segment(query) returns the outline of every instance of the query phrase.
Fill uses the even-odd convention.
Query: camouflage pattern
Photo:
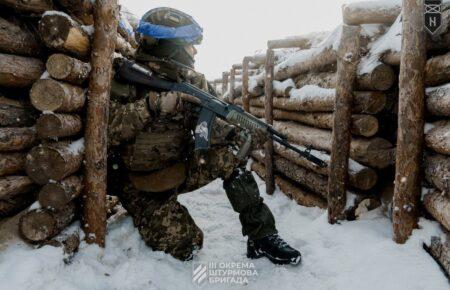
[[[128,185],[123,190],[121,200],[124,206],[133,218],[134,223],[147,245],[156,251],[163,251],[180,260],[190,260],[194,252],[202,248],[203,240],[203,234],[194,221],[185,207],[180,204],[177,200],[177,196],[173,194],[155,194],[151,195],[138,191]]]
[[[194,251],[202,247],[203,235],[189,214],[186,208],[177,202],[177,195],[183,193],[192,191],[206,185],[217,178],[224,179],[224,188],[234,210],[239,213],[243,234],[253,238],[263,237],[277,232],[273,216],[261,197],[255,181],[251,173],[245,170],[246,160],[239,160],[235,155],[243,141],[237,129],[221,120],[216,120],[211,137],[211,149],[205,152],[195,152],[191,131],[195,126],[197,115],[194,104],[183,101],[183,94],[172,92],[161,93],[145,92],[142,99],[126,104],[111,102],[110,110],[109,131],[110,156],[109,165],[109,191],[119,195],[124,206],[133,218],[134,222],[147,245],[156,250],[164,251],[181,260],[191,259]],[[124,163],[137,158],[130,157],[126,149],[138,141],[140,134],[167,133],[173,128],[182,128],[188,142],[180,148],[182,159],[173,162],[183,161],[186,165],[186,180],[182,185],[165,192],[155,193],[140,191],[133,187],[128,174],[134,168]],[[212,90],[202,74],[190,73],[181,76],[206,91]],[[138,173],[147,171],[144,166],[140,166]],[[148,172],[159,170],[149,165]],[[171,163],[163,163],[161,164],[168,167]],[[255,139],[261,141],[257,135]],[[157,155],[159,150],[155,148]]]

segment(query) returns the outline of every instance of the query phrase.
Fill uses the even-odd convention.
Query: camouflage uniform
[[[201,155],[194,150],[192,131],[195,127],[197,116],[196,105],[182,100],[183,94],[175,92],[156,93],[142,89],[137,94],[111,102],[109,126],[109,192],[115,192],[121,199],[122,203],[133,218],[135,225],[148,246],[155,250],[161,250],[181,260],[191,259],[194,250],[202,248],[203,234],[184,207],[177,200],[177,195],[197,189],[218,178],[224,179],[224,188],[234,210],[239,213],[243,234],[255,240],[276,233],[274,217],[260,196],[257,185],[251,173],[245,170],[246,160],[238,160],[233,152],[241,141],[234,127],[216,119],[211,136],[211,149]],[[139,49],[137,60],[162,74],[170,75],[171,79],[183,79],[206,91],[212,92],[211,86],[206,82],[204,76],[187,69],[172,68],[154,56],[157,52]],[[125,96],[128,91],[125,84],[114,83],[113,88],[120,88]],[[160,181],[157,185],[148,183],[156,179]],[[150,155],[136,153],[142,149]],[[176,141],[171,142],[169,136],[176,136]],[[170,185],[163,183],[166,179],[171,181]],[[171,49],[171,45],[163,48]]]

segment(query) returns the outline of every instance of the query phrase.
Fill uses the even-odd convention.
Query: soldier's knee
[[[254,178],[251,172],[247,171],[237,170],[228,179],[224,180],[224,188],[226,192],[231,204],[233,208],[236,212],[240,213],[246,210],[247,208],[259,205],[261,204],[263,200],[260,196],[258,187]]]

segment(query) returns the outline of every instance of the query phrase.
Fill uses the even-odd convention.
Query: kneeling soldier
[[[273,215],[260,196],[258,187],[251,172],[245,170],[246,160],[239,159],[234,152],[242,142],[241,136],[236,128],[220,120],[216,120],[212,131],[211,149],[201,154],[195,151],[192,132],[195,127],[198,109],[194,102],[184,101],[190,97],[173,91],[160,93],[138,88],[138,94],[123,101],[112,101],[110,108],[109,137],[110,150],[109,188],[119,196],[124,206],[133,218],[135,224],[146,243],[154,250],[161,250],[181,260],[190,260],[194,252],[202,247],[203,233],[197,226],[185,207],[177,201],[177,195],[197,189],[218,178],[224,179],[224,188],[234,210],[239,213],[243,235],[248,236],[247,257],[256,258],[265,256],[275,263],[284,264],[298,264],[301,259],[300,253],[291,247],[278,236]],[[140,46],[137,55],[137,61],[161,74],[184,79],[204,90],[215,94],[203,76],[193,71],[194,57],[196,51],[193,45],[200,43],[202,36],[202,29],[188,14],[169,8],[158,8],[150,11],[144,15],[138,30],[141,34]],[[253,137],[254,146],[263,142],[256,133]]]

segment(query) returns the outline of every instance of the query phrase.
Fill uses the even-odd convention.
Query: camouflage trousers
[[[187,209],[177,201],[177,195],[181,192],[175,191],[160,193],[150,193],[137,190],[127,181],[121,191],[121,200],[124,206],[133,218],[135,224],[147,245],[154,250],[164,251],[181,260],[190,260],[194,252],[202,247],[203,241],[203,234],[190,215]],[[224,188],[234,211],[238,212],[242,228],[242,234],[254,239],[260,238],[277,232],[273,215],[260,196],[258,187],[251,172],[239,167],[232,152],[227,147],[220,147],[209,151],[200,161],[196,157],[189,161],[186,185],[182,192],[189,192],[201,187],[218,178],[222,178],[224,182]]]

